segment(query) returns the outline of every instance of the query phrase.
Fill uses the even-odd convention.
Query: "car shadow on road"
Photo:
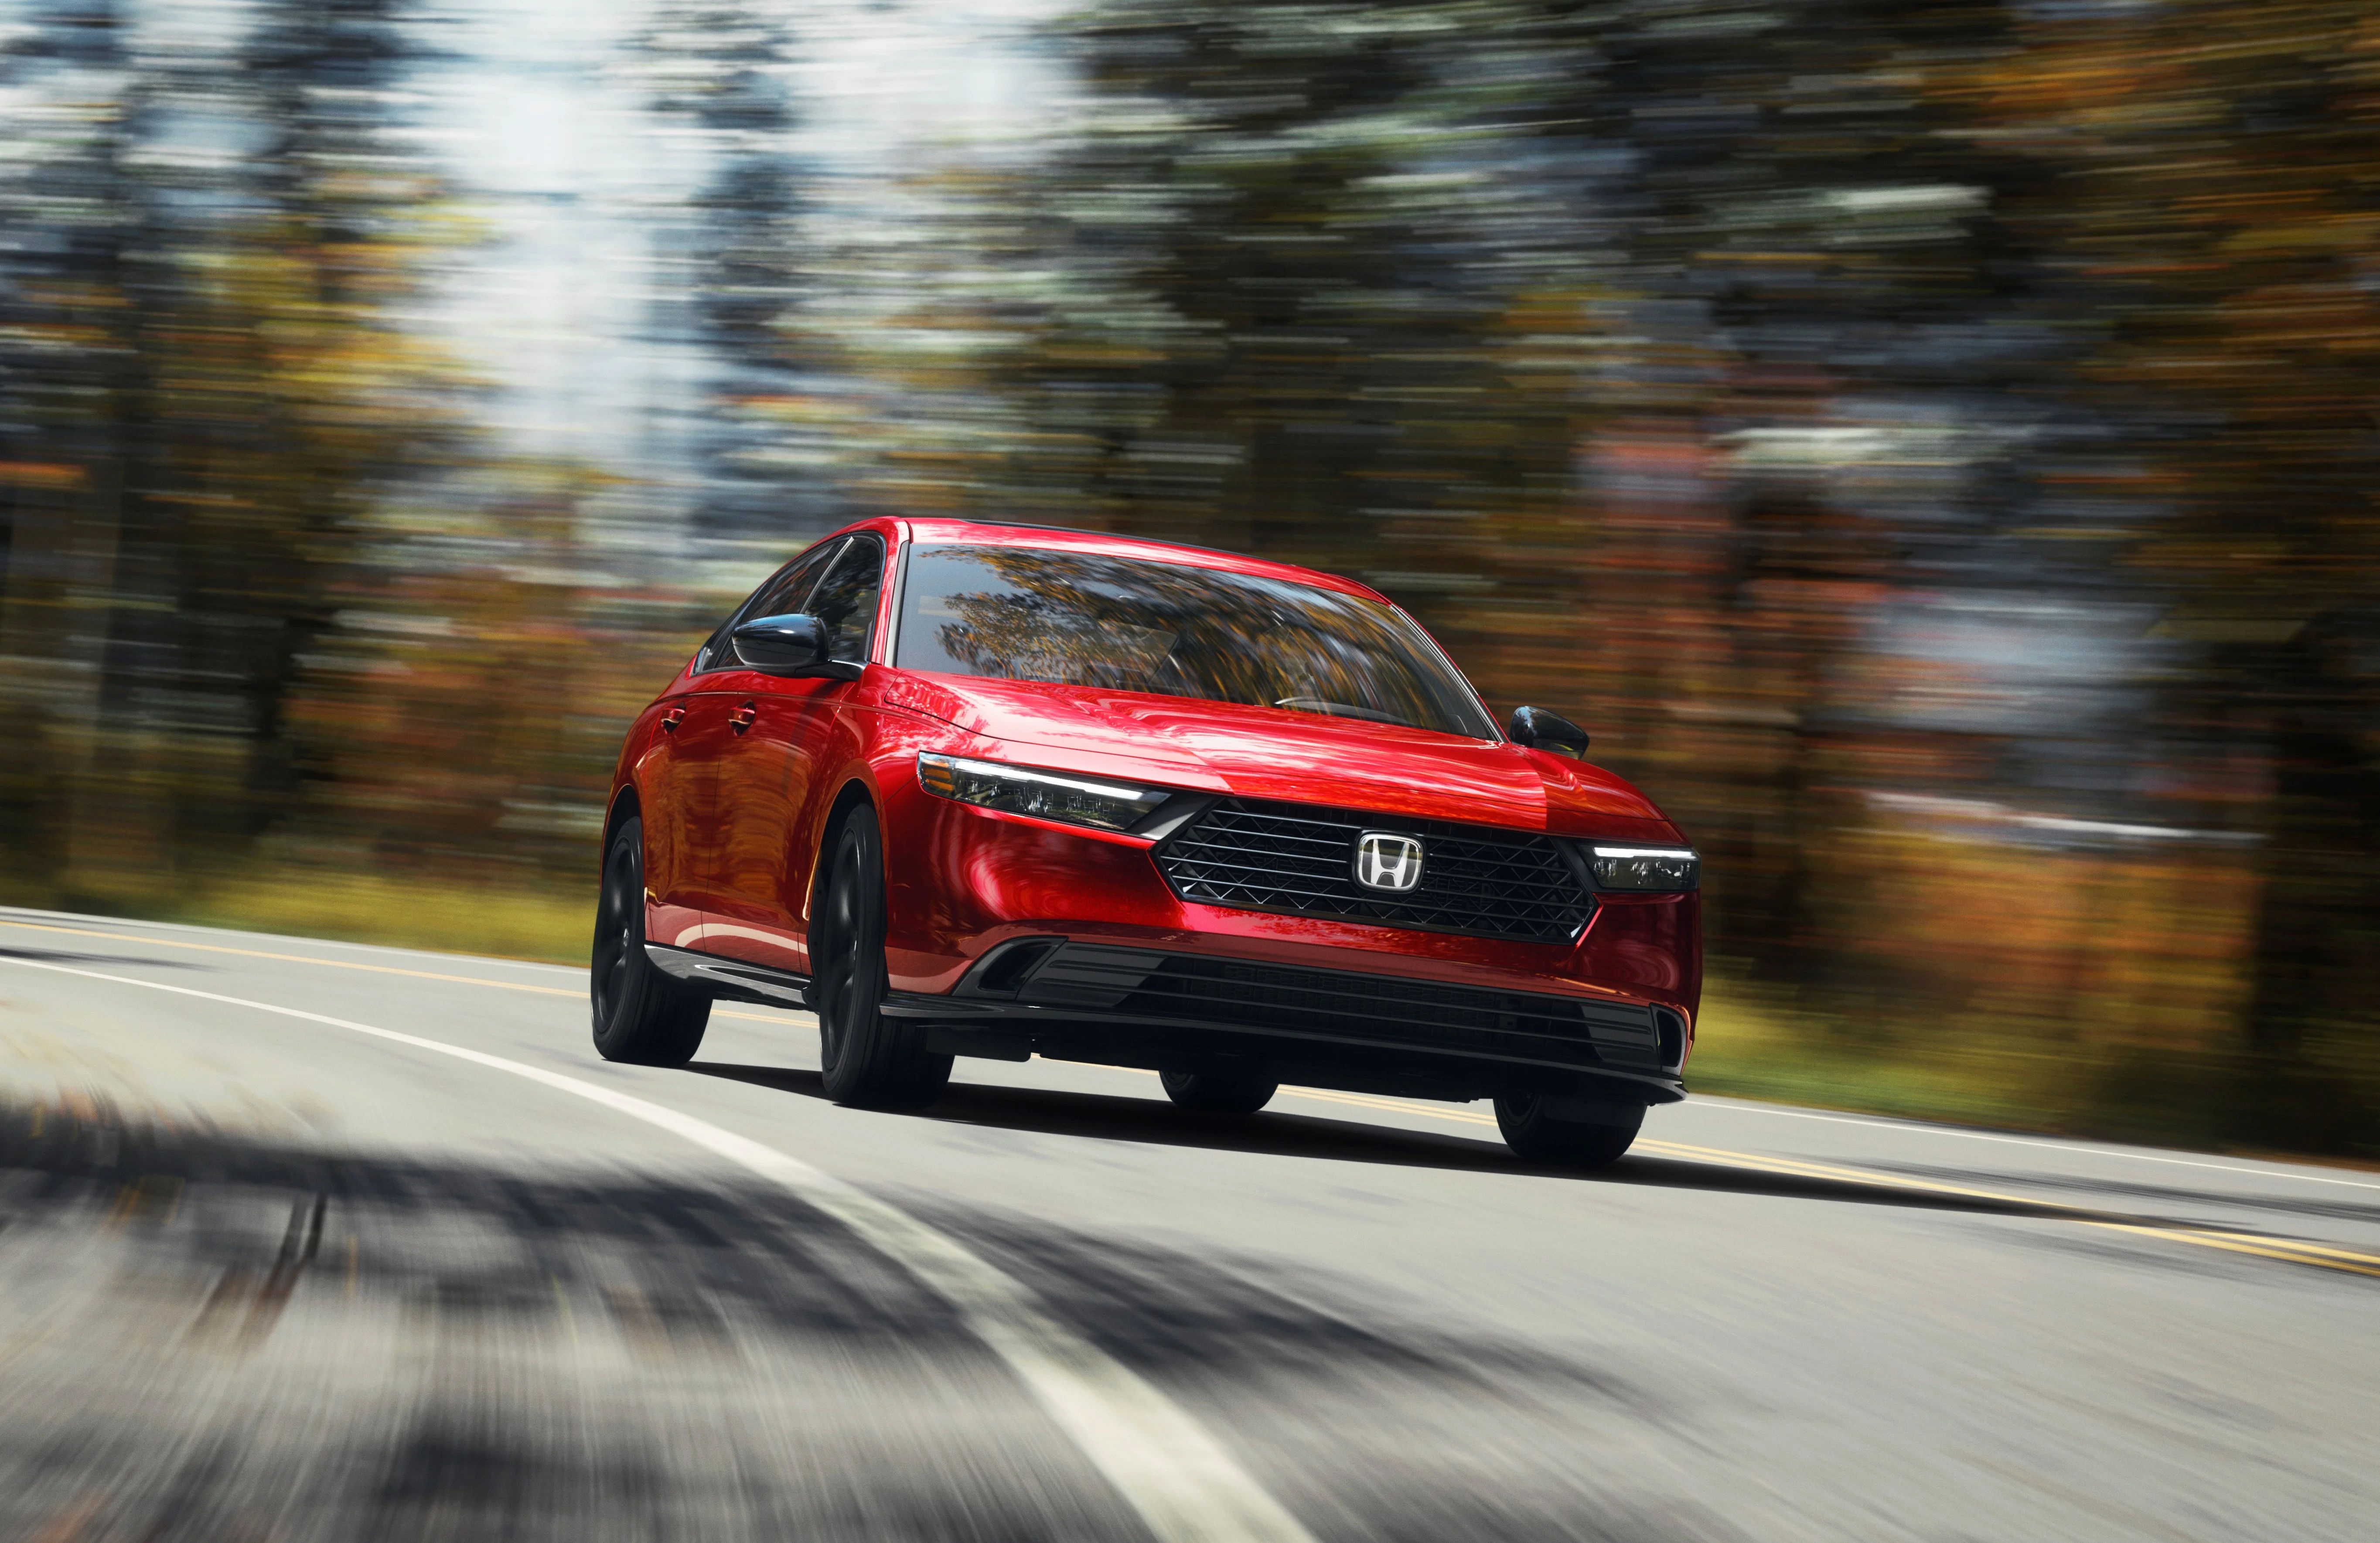
[[[895,1117],[1017,1131],[1213,1150],[1649,1187],[1834,1201],[1989,1215],[2035,1215],[2048,1208],[1758,1171],[1639,1152],[1600,1171],[1582,1172],[1522,1160],[1491,1135],[1475,1137],[1271,1110],[1254,1116],[1209,1115],[1181,1110],[1161,1100],[1064,1090],[956,1083],[931,1107]],[[697,1062],[683,1070],[819,1100],[827,1098],[819,1073],[790,1068]]]
[[[466,1152],[300,1142],[91,1100],[32,1102],[0,1084],[0,1306],[39,1329],[8,1341],[0,1423],[0,1538],[72,1540],[329,1538],[370,1543],[635,1543],[668,1537],[852,1543],[884,1537],[1070,1543],[1148,1534],[996,1358],[963,1308],[832,1214],[731,1167],[625,1162],[523,1142]],[[1048,1312],[1264,1464],[1324,1536],[1399,1543],[1742,1543],[1686,1462],[1582,1463],[1581,1449],[1658,1452],[1711,1418],[1716,1384],[1560,1322],[1549,1333],[1292,1259],[1060,1223],[1045,1206],[929,1196],[917,1214],[1017,1282]],[[816,1076],[771,1073],[764,1084],[816,1093]]]

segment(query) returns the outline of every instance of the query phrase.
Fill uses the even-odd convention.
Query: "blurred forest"
[[[500,236],[438,137],[432,82],[468,44],[453,14],[406,0],[10,0],[0,6],[0,900],[569,956],[590,907],[601,795],[623,724],[769,564],[849,517],[948,511],[1180,538],[1358,574],[1415,609],[1501,711],[1527,700],[1575,716],[1704,849],[1716,973],[1697,1086],[1944,1117],[2380,1158],[2380,14],[2365,0],[2004,0],[2004,4],[1684,0],[1102,0],[1036,10],[1014,26],[1014,132],[920,141],[861,172],[820,147],[818,50],[868,23],[860,6],[659,3],[632,8],[594,73],[675,166],[633,206],[644,308],[620,358],[676,360],[622,454],[559,453],[497,422],[504,388],[440,299]]]

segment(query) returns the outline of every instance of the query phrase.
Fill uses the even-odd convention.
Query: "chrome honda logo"
[[[1383,832],[1364,832],[1357,839],[1353,870],[1358,882],[1368,888],[1390,892],[1410,892],[1418,887],[1422,877],[1424,855],[1422,843],[1413,836]]]

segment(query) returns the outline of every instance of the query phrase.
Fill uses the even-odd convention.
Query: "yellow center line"
[[[2380,1257],[2362,1251],[2343,1248],[2295,1239],[2277,1239],[2256,1237],[2252,1241],[2270,1245],[2286,1247],[2302,1252],[2324,1255],[2362,1263],[2380,1264]]]
[[[2029,1212],[2105,1229],[2380,1278],[2380,1256],[2316,1243],[2202,1229],[2162,1227],[2120,1220],[2084,1208],[2004,1192],[1912,1179],[1869,1170],[1651,1139],[1639,1139],[1634,1151],[1722,1166],[1895,1190],[1944,1195],[2018,1207]],[[301,964],[578,999],[584,990],[344,960],[0,918],[0,926],[67,936],[97,938],[144,945]],[[1495,1125],[1492,1115],[1374,1095],[1292,1087],[1281,1091],[1294,1098],[1478,1126]],[[717,1015],[754,1022],[782,1022],[763,1014],[719,1010]]]
[[[2293,1240],[2278,1240],[2089,1220],[2085,1225],[2196,1245],[2380,1278],[2380,1257],[2298,1243]]]
[[[2104,1210],[2026,1196],[1913,1179],[1867,1170],[1785,1159],[1750,1159],[1747,1154],[1655,1141],[1637,1143],[1638,1148],[1731,1164],[1758,1160],[1774,1171],[1837,1181],[1992,1201],[2089,1225],[2313,1263],[2342,1262],[2338,1266],[2359,1273],[2380,1273],[2380,1256],[2307,1241],[2240,1233],[2215,1228],[2165,1228],[2119,1219]]]
[[[2163,1227],[2111,1218],[2107,1212],[2011,1193],[1915,1179],[1869,1170],[1640,1137],[1632,1150],[1714,1165],[1886,1189],[1941,1195],[2010,1206],[2033,1214],[2114,1231],[2380,1278],[2380,1255],[2303,1241],[2205,1229]],[[1494,1125],[1493,1116],[1389,1098],[1303,1088],[1283,1088],[1283,1093],[1298,1098],[1379,1110],[1475,1125]]]
[[[1457,1123],[1493,1126],[1496,1123],[1493,1116],[1458,1108],[1441,1108],[1384,1097],[1298,1087],[1282,1089],[1284,1093],[1299,1098],[1397,1112],[1415,1114]]]
[[[1944,1195],[2046,1210],[2094,1215],[2105,1214],[2083,1208],[2000,1192],[1910,1178],[1867,1170],[1788,1158],[1764,1157],[1665,1141],[1644,1141],[1636,1144],[1642,1149],[1694,1160],[1734,1163],[1757,1160],[1780,1172],[1803,1176]]]

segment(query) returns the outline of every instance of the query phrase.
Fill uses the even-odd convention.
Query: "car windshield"
[[[896,658],[903,669],[1105,688],[1269,707],[1409,726],[1483,739],[1496,736],[1475,696],[1418,628],[1400,613],[1376,601],[1302,584],[1201,567],[1070,551],[1009,547],[927,546],[912,550],[905,577]]]

